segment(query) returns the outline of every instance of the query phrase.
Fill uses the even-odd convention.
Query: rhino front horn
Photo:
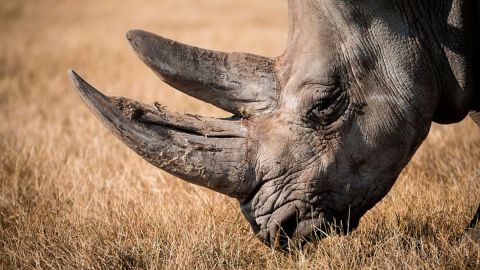
[[[166,171],[191,183],[206,187],[234,198],[240,199],[250,193],[249,186],[245,181],[246,136],[247,130],[241,120],[235,120],[219,119],[173,113],[167,111],[160,106],[148,105],[124,98],[116,97],[107,97],[86,82],[75,72],[70,70],[69,75],[84,102],[109,130],[139,155],[152,164]]]

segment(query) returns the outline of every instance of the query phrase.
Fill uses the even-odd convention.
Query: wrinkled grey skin
[[[333,224],[343,231],[354,230],[363,214],[387,194],[400,173],[427,135],[432,121],[446,124],[461,121],[471,111],[474,118],[479,118],[478,82],[474,81],[478,59],[473,49],[477,42],[474,27],[480,25],[472,18],[478,9],[477,1],[453,0],[418,1],[414,0],[289,0],[290,29],[285,53],[274,59],[239,53],[222,53],[188,46],[139,30],[128,32],[127,38],[139,57],[163,80],[177,89],[232,113],[232,119],[217,119],[171,113],[159,105],[151,106],[123,98],[109,98],[97,91],[72,71],[70,75],[85,102],[113,133],[149,162],[192,183],[204,186],[238,199],[243,213],[260,239],[267,244],[285,249],[289,239],[305,242],[324,235]]]

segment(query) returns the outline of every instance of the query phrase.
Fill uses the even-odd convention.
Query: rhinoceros
[[[89,84],[71,69],[69,74],[82,99],[110,131],[151,164],[191,183],[211,189],[238,200],[241,210],[254,232],[265,244],[287,250],[290,243],[307,243],[327,235],[333,229],[345,233],[356,228],[361,217],[388,193],[400,173],[427,135],[433,122],[447,124],[459,122],[469,114],[480,125],[480,76],[479,72],[480,0],[288,0],[289,30],[286,48],[282,55],[272,58],[245,53],[227,53],[190,46],[141,30],[128,31],[126,37],[139,58],[165,82],[184,93],[231,113],[231,117],[222,119],[170,112],[159,104],[149,105],[122,97],[107,97]],[[475,227],[479,211],[470,226]]]

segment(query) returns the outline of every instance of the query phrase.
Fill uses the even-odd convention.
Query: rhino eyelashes
[[[341,90],[337,90],[327,97],[320,100],[318,102],[307,114],[307,118],[323,126],[327,126],[331,124],[340,118],[344,114],[348,107],[347,94]]]

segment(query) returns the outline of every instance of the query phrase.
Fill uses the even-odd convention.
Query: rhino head
[[[127,32],[127,38],[137,55],[165,82],[185,93],[234,114],[230,119],[218,119],[170,112],[158,104],[148,105],[122,97],[106,97],[72,71],[70,75],[79,93],[87,105],[117,137],[150,163],[191,183],[206,187],[237,199],[255,234],[267,244],[285,249],[290,239],[307,242],[327,234],[332,227],[346,231],[355,229],[362,215],[384,197],[429,131],[431,122],[450,123],[462,120],[471,108],[473,96],[468,56],[471,45],[466,37],[470,34],[466,21],[464,1],[446,1],[430,6],[424,1],[351,1],[289,0],[289,35],[285,52],[275,59],[244,53],[226,53],[189,46],[140,30]]]

